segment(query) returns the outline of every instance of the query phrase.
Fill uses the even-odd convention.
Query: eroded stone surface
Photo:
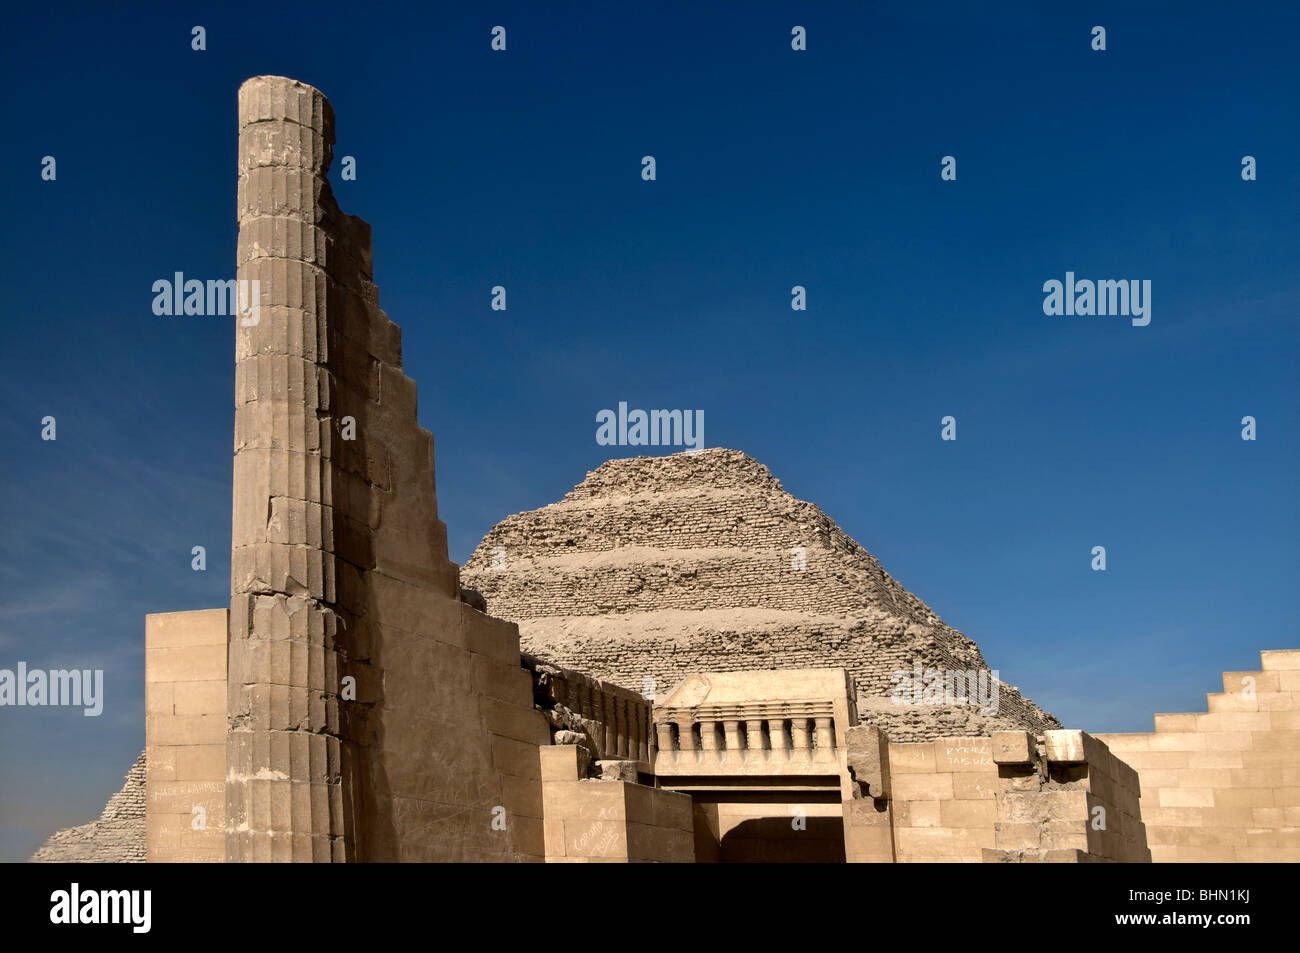
[[[122,789],[111,797],[100,817],[91,823],[57,831],[30,858],[32,862],[143,863],[146,858],[146,771],[145,754],[143,750],[128,772]]]
[[[884,571],[876,559],[813,504],[791,497],[766,467],[738,450],[710,449],[702,452],[611,460],[593,472],[558,503],[503,519],[484,539],[461,571],[465,584],[484,594],[494,613],[518,622],[526,652],[643,693],[666,692],[692,672],[843,667],[854,676],[861,722],[885,728],[896,741],[933,739],[945,735],[986,735],[1000,729],[1056,729],[1060,723],[1011,686],[1002,684],[997,715],[984,715],[973,705],[894,705],[895,672],[914,668],[979,671],[988,667],[976,643],[952,628]]]

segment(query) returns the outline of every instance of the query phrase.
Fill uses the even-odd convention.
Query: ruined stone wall
[[[846,732],[847,760],[854,782],[852,797],[843,803],[846,860],[859,863],[994,862],[1007,863],[1150,862],[1142,816],[1137,773],[1108,750],[1105,744],[1082,732],[1053,729],[1038,735],[1021,730],[995,733],[992,737],[944,738],[925,743],[895,743],[874,726],[858,726]]]
[[[926,668],[981,670],[988,667],[975,643],[949,626],[884,571],[876,560],[814,505],[788,495],[766,467],[737,451],[714,449],[701,452],[612,460],[599,467],[560,502],[505,519],[489,532],[464,568],[466,583],[484,594],[493,612],[519,621],[525,649],[549,661],[644,692],[649,682],[662,694],[694,671],[747,671],[760,663],[783,669],[844,667],[855,677],[863,720],[888,728],[896,740],[919,740],[944,735],[985,734],[1011,727],[1048,728],[1060,724],[1009,685],[1001,686],[998,714],[989,717],[962,705],[899,706],[888,702],[895,671],[910,671],[917,660]]]
[[[587,749],[593,762],[607,760],[636,761],[647,774],[654,759],[655,747],[651,702],[630,690],[524,655],[521,662],[532,677],[534,706],[546,717],[553,744],[578,744]]]
[[[146,756],[143,750],[126,775],[124,787],[110,798],[98,819],[86,824],[57,831],[31,856],[30,862],[59,863],[137,863],[146,861]]]
[[[543,854],[538,746],[549,742],[545,720],[532,708],[532,679],[520,666],[517,628],[473,609],[460,599],[457,568],[447,556],[445,527],[437,516],[432,435],[417,425],[416,386],[401,370],[400,332],[378,306],[369,225],[340,211],[326,179],[334,140],[332,108],[318,90],[283,77],[257,77],[240,87],[238,278],[260,281],[261,321],[237,327],[236,401],[229,709],[228,851],[230,860],[537,860]]]
[[[1207,713],[1156,714],[1154,733],[1097,734],[1115,754],[1137,770],[1142,788],[1142,813],[1154,862],[1300,862],[1300,650],[1262,651],[1259,671],[1223,673],[1223,692],[1207,695]]]
[[[1037,738],[1025,732],[1006,732],[992,736],[993,758],[998,767],[995,834],[996,846],[983,852],[983,861],[996,863],[1089,862],[1148,863],[1152,860],[1142,819],[1138,774],[1109,750],[1105,743],[1081,731],[1052,730]]]

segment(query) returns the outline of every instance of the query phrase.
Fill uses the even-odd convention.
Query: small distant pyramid
[[[125,863],[146,862],[146,753],[142,751],[126,775],[123,788],[111,797],[98,820],[82,825],[57,831],[30,857],[30,862],[53,863]]]
[[[490,613],[518,623],[525,652],[637,691],[664,693],[693,672],[844,667],[856,680],[860,721],[886,729],[894,741],[918,741],[952,735],[986,735],[996,730],[1058,728],[1061,724],[1010,685],[999,685],[997,713],[984,715],[976,704],[899,704],[890,697],[899,683],[892,673],[922,670],[988,671],[977,644],[951,627],[883,570],[875,558],[814,505],[790,496],[766,467],[738,450],[713,449],[664,456],[617,459],[603,464],[557,503],[508,517],[491,530],[462,569],[463,585],[484,594]]]

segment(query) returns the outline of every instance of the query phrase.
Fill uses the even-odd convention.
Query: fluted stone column
[[[326,180],[333,140],[332,111],[318,90],[281,77],[258,77],[244,84],[239,95],[238,278],[259,283],[258,313],[236,321],[236,406],[229,688],[227,857],[232,860],[526,860],[545,855],[540,809],[532,795],[536,747],[549,739],[545,719],[533,707],[533,681],[520,666],[517,628],[466,603],[437,510],[432,434],[419,426],[416,383],[402,371],[400,330],[379,307],[370,227],[339,208]],[[604,752],[618,751],[618,737],[605,732]],[[497,806],[506,808],[507,826],[493,825]]]
[[[830,758],[834,744],[832,728],[832,720],[830,716],[820,716],[815,718],[816,757],[820,760]]]
[[[629,738],[628,701],[620,695],[614,698],[616,747],[617,757],[621,759],[627,759],[629,751]]]
[[[697,750],[693,731],[694,721],[692,714],[678,716],[678,746],[680,751],[693,752]]]
[[[258,284],[258,308],[236,320],[236,392],[227,766],[227,856],[230,861],[345,860],[353,850],[346,829],[338,701],[339,686],[330,432],[321,419],[328,416],[330,397],[325,318],[327,262],[332,242],[321,208],[334,138],[332,111],[321,92],[281,77],[257,77],[239,88],[238,280]]]
[[[654,723],[657,737],[657,753],[668,753],[675,750],[672,734],[673,722],[665,720]]]
[[[649,734],[649,706],[637,705],[633,708],[636,719],[636,738],[637,742],[636,757],[640,761],[648,763],[651,761]]]
[[[806,751],[810,746],[810,737],[808,719],[804,717],[796,717],[791,720],[791,731],[793,748],[797,751]]]
[[[727,719],[723,721],[724,731],[724,741],[730,757],[737,758],[743,756],[743,746],[740,733],[740,722],[735,719]]]
[[[617,737],[615,719],[615,710],[616,700],[611,693],[601,692],[599,702],[602,723],[604,727],[602,743],[603,747],[602,758],[617,758]]]

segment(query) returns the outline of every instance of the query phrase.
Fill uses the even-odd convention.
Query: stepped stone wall
[[[126,775],[124,787],[110,798],[98,820],[56,832],[30,858],[31,862],[76,863],[143,863],[146,858],[146,756],[143,750]]]
[[[884,727],[896,741],[927,740],[946,735],[986,735],[999,729],[1054,729],[1060,724],[1010,685],[1001,685],[998,712],[990,717],[967,705],[897,705],[889,698],[897,671],[910,671],[917,661],[925,668],[979,671],[988,667],[976,643],[951,627],[883,570],[878,561],[816,506],[790,496],[766,467],[739,451],[712,449],[700,452],[609,460],[557,503],[506,518],[489,532],[461,571],[466,584],[484,594],[493,613],[518,621],[524,649],[542,658],[645,693],[666,692],[692,671],[744,671],[766,664],[783,669],[846,667],[855,678],[862,721]]]
[[[1258,671],[1222,673],[1223,692],[1207,695],[1207,713],[1155,714],[1153,733],[1098,734],[1115,754],[1137,770],[1141,782],[1142,810],[1154,862],[1300,862],[1300,650],[1261,651],[1261,667]]]

